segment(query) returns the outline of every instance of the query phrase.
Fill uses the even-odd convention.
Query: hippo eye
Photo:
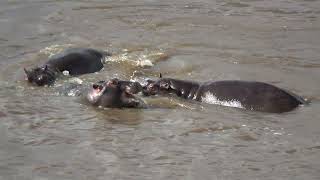
[[[162,83],[161,82],[160,87],[165,89],[169,89],[170,85],[169,87],[169,83]]]

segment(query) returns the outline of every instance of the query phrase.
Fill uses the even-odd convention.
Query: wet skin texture
[[[304,99],[288,91],[281,89],[270,84],[265,83],[261,82],[239,81],[230,80],[226,81],[221,81],[201,83],[189,81],[180,80],[168,78],[163,78],[156,81],[149,80],[146,86],[143,87],[143,94],[147,96],[151,95],[162,94],[175,94],[180,97],[187,99],[193,99],[198,101],[202,101],[202,99],[208,92],[214,96],[220,101],[235,101],[240,102],[242,106],[246,109],[265,112],[278,113],[286,112],[290,111],[294,109],[300,105],[306,103]]]
[[[100,81],[92,85],[92,87],[89,91],[87,95],[87,99],[92,105],[97,106],[112,108],[141,108],[145,107],[143,101],[136,97],[131,93],[129,88],[125,85],[120,82],[113,79],[107,82],[103,81]]]
[[[73,48],[65,51],[59,54],[52,56],[46,63],[39,67],[34,68],[30,70],[24,69],[27,76],[27,80],[31,83],[40,86],[49,85],[53,84],[58,75],[59,75],[64,71],[68,71],[70,75],[79,75],[89,73],[93,73],[98,71],[102,69],[103,67],[102,59],[106,56],[110,56],[111,54],[105,52],[101,52],[93,49],[83,48]]]
[[[142,92],[143,87],[142,86],[139,82],[126,81],[117,79],[118,78],[114,78],[110,80],[109,83],[116,84],[118,84],[122,90],[125,90],[131,93],[132,94],[136,94],[140,92]]]

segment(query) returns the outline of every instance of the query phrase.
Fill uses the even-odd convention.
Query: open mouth
[[[94,84],[93,83],[92,88],[93,88],[95,93],[97,94],[101,92],[103,88],[103,86],[102,85]]]

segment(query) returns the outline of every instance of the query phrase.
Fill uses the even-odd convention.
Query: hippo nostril
[[[92,85],[93,89],[98,89],[99,87],[99,85],[95,84]]]

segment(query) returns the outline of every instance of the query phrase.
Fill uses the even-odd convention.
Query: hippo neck
[[[170,78],[171,87],[173,92],[180,97],[182,97],[186,99],[191,99],[195,98],[195,97],[200,86],[200,84],[196,82],[192,81],[181,80],[171,79]]]

